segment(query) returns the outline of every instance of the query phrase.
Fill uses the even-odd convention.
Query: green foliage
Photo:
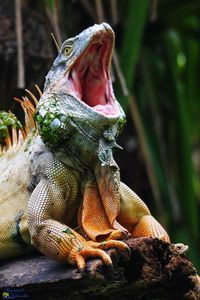
[[[17,129],[21,128],[21,124],[17,119],[15,115],[10,112],[8,113],[9,112],[0,111],[0,145],[3,144],[5,139],[8,135],[8,128],[11,127],[17,128]]]
[[[140,49],[142,33],[146,22],[146,18],[148,10],[148,0],[139,1],[141,0],[137,0],[133,1],[129,1],[127,12],[128,11],[127,21],[125,25],[122,45],[121,58],[121,64],[125,75],[128,88],[131,88],[133,81],[135,70],[135,66],[137,61],[138,55]]]
[[[160,219],[164,219],[173,242],[182,242],[190,245],[189,254],[198,268],[200,268],[198,245],[200,241],[199,236],[199,221],[200,217],[199,208],[200,191],[199,186],[199,166],[194,159],[199,154],[196,149],[200,143],[200,122],[199,79],[200,45],[198,35],[200,20],[200,8],[199,1],[182,2],[172,1],[160,1],[157,9],[157,19],[151,23],[147,17],[147,1],[126,1],[128,18],[125,23],[124,41],[121,45],[121,63],[130,93],[135,95],[136,100],[134,104],[138,110],[132,110],[132,116],[136,123],[140,140],[145,142],[141,147],[148,149],[142,149],[143,153],[147,153],[146,160],[151,169],[149,173],[155,179],[152,187],[154,194],[158,198],[155,204]],[[120,98],[124,107],[128,110],[128,101],[122,94]],[[133,105],[134,97],[129,97],[129,104]],[[138,74],[136,79],[134,74]]]

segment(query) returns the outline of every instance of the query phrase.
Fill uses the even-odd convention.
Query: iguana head
[[[108,116],[110,115],[115,116],[119,114],[119,108],[115,100],[110,73],[110,66],[114,43],[114,32],[108,24],[104,23],[103,24],[90,27],[82,32],[78,35],[65,41],[61,47],[60,52],[46,78],[46,80],[44,92],[64,92],[73,96],[78,100],[83,102],[92,109],[104,115]]]
[[[76,131],[81,130],[81,134],[91,136],[92,140],[97,139],[104,135],[112,139],[117,135],[119,129],[124,121],[124,114],[114,95],[110,73],[110,67],[114,43],[114,32],[108,24],[104,23],[99,25],[95,25],[85,30],[78,35],[65,41],[61,47],[60,51],[51,69],[47,75],[43,95],[39,103],[37,121],[38,121],[41,135],[45,143],[52,148],[56,148],[56,145],[63,143],[63,139],[69,139],[69,135],[74,137]],[[110,133],[106,134],[107,130]],[[73,140],[74,145],[76,140]]]

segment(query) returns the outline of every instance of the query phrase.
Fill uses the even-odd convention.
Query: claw
[[[177,243],[175,244],[174,245],[176,249],[177,247],[177,251],[178,250],[180,254],[186,253],[188,251],[189,247],[188,245],[185,245],[181,243]]]
[[[78,253],[75,259],[79,270],[83,275],[85,273],[86,263],[84,257],[79,254]]]
[[[126,248],[124,250],[128,257],[129,259],[131,256],[131,250],[128,245],[124,244],[126,245]]]
[[[114,269],[113,264],[109,265],[107,267],[109,271],[110,275],[114,274]]]

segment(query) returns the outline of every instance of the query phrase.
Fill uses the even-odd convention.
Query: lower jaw
[[[118,115],[119,114],[119,110],[117,106],[112,104],[108,104],[104,105],[97,105],[91,108],[93,109],[97,112],[103,115],[108,116],[113,116],[113,117]]]
[[[78,94],[74,91],[66,90],[66,88],[60,88],[56,91],[61,93],[63,92],[67,94],[67,95],[71,95],[72,97],[76,99],[77,102],[82,103],[86,105],[92,110],[106,117],[118,117],[120,113],[120,109],[118,105],[114,99],[109,103],[105,104],[98,104],[94,106],[92,106],[88,105],[85,101],[81,100],[81,98],[79,94]]]

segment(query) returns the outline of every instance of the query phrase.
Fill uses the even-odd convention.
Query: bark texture
[[[50,260],[46,257],[37,254],[16,259],[7,262],[1,263],[0,272],[0,290],[2,295],[8,292],[10,296],[14,293],[22,297],[27,296],[27,299],[72,299],[77,300],[96,299],[114,299],[119,300],[124,299],[145,300],[192,299],[196,300],[199,299],[199,278],[194,267],[185,254],[185,247],[166,243],[157,239],[146,238],[130,239],[126,242],[131,249],[131,258],[113,249],[108,251],[112,258],[114,268],[111,270],[104,266],[100,259],[92,259],[88,261],[86,274],[81,274],[76,268]]]

